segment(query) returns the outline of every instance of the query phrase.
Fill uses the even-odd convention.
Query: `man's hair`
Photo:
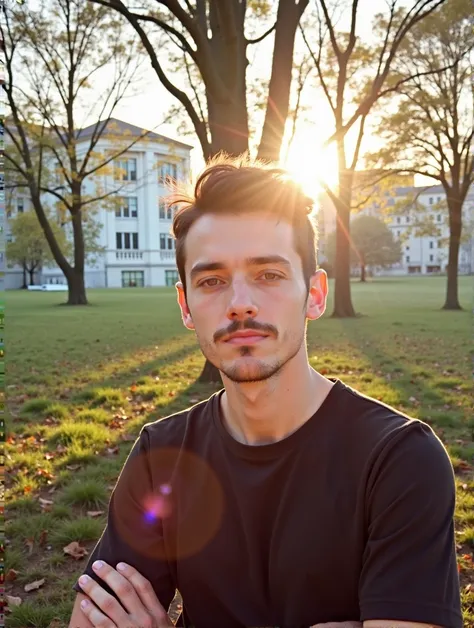
[[[186,258],[185,243],[187,234],[192,225],[202,216],[208,214],[268,213],[293,225],[294,233],[294,241],[295,249],[301,258],[304,278],[308,291],[310,279],[317,269],[317,231],[312,215],[314,201],[305,194],[300,186],[283,169],[275,168],[258,161],[251,161],[248,157],[233,158],[220,154],[208,163],[206,168],[199,176],[191,194],[182,189],[176,188],[174,194],[169,197],[169,204],[178,206],[173,219],[172,232],[176,241],[176,259],[179,276],[186,294],[185,262]]]

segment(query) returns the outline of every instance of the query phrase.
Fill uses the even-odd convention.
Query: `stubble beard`
[[[205,357],[231,381],[235,383],[254,383],[267,380],[278,375],[288,362],[296,356],[305,340],[305,330],[303,330],[298,340],[291,344],[291,348],[286,356],[282,359],[277,359],[259,360],[252,357],[253,351],[253,347],[249,346],[242,346],[239,350],[241,358],[249,357],[251,360],[251,364],[242,364],[236,363],[228,365],[224,362],[218,362],[215,358],[215,352],[207,350],[210,348],[207,342],[205,347],[200,343],[201,349]]]

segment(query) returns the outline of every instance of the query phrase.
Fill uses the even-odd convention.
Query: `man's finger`
[[[125,563],[118,563],[116,568],[132,585],[144,606],[151,615],[158,620],[160,628],[162,627],[174,626],[166,611],[162,606],[157,597],[153,588],[148,580],[133,567]]]
[[[102,628],[109,628],[126,625],[126,621],[128,617],[127,613],[118,601],[113,596],[108,593],[94,580],[86,575],[79,577],[79,584],[84,592],[105,615],[105,616],[111,620],[110,624],[106,624],[102,627],[102,623],[94,624]],[[93,611],[89,609],[91,613]]]
[[[81,610],[88,619],[91,624],[95,627],[100,628],[116,628],[116,624],[112,621],[97,608],[91,601],[87,600],[83,600],[80,605]]]

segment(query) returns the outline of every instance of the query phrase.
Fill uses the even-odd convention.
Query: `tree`
[[[351,265],[360,267],[361,282],[366,282],[366,266],[372,266],[385,268],[400,261],[402,253],[400,243],[394,239],[391,231],[385,222],[376,217],[368,215],[359,215],[351,222],[351,236],[350,255]],[[337,265],[336,232],[332,232],[328,238],[326,254],[331,265]]]
[[[1,32],[6,45],[6,82],[4,86],[10,110],[6,131],[9,146],[5,155],[8,186],[27,186],[31,201],[56,263],[65,275],[68,285],[68,305],[87,305],[84,278],[85,244],[84,223],[91,220],[99,205],[113,207],[117,194],[124,186],[108,189],[100,185],[101,177],[111,171],[114,160],[125,153],[140,139],[119,132],[111,121],[114,109],[130,88],[140,62],[139,51],[125,25],[106,9],[78,0],[43,0],[35,8],[28,6],[5,9]],[[56,232],[46,211],[52,200],[57,202],[59,211],[63,212],[72,229],[74,249],[72,259],[68,259],[56,238]],[[87,179],[95,181],[94,193],[86,196],[82,187]],[[79,120],[96,119],[95,123],[84,129]],[[107,140],[107,151],[99,151],[98,144],[101,139]],[[90,94],[94,88],[98,97],[93,101]]]
[[[127,8],[122,0],[89,0],[97,4],[112,8],[124,17],[134,28],[148,55],[158,79],[168,92],[174,96],[187,115],[199,140],[205,161],[223,151],[231,155],[239,155],[249,151],[248,84],[247,80],[248,48],[274,33],[274,40],[271,71],[264,106],[265,112],[257,158],[268,161],[278,161],[287,117],[289,109],[295,35],[300,19],[310,0],[279,0],[274,21],[264,32],[252,38],[247,35],[251,15],[267,20],[274,16],[268,0],[197,0],[194,4],[188,0],[184,4],[176,0],[158,0],[152,3],[144,1],[141,12]],[[207,361],[199,380],[219,382],[219,371]],[[170,46],[183,57],[182,72],[176,73],[176,59],[171,57],[173,76],[165,66],[170,54]],[[153,44],[153,34],[157,30],[159,34],[168,38],[157,46]],[[188,83],[187,89],[179,87],[180,73]]]
[[[337,1],[317,0],[317,34],[310,42],[311,34],[303,31],[304,39],[313,60],[321,87],[334,118],[334,133],[328,138],[326,145],[336,142],[338,165],[338,186],[336,191],[324,186],[334,205],[337,213],[336,240],[338,253],[336,258],[335,275],[335,294],[333,317],[355,317],[350,290],[350,220],[354,175],[358,164],[368,116],[378,99],[396,89],[396,83],[390,79],[394,60],[408,33],[446,0],[413,0],[409,7],[396,0],[388,2],[388,15],[384,15],[384,27],[375,33],[377,39],[369,44],[362,43],[356,33],[360,9],[358,0],[351,1],[349,31],[337,29],[340,13],[340,5]],[[349,146],[348,132],[354,130],[354,146]],[[376,21],[380,24],[383,17],[378,17]]]
[[[265,17],[272,13],[271,4],[265,0],[242,1],[238,0],[199,0],[183,3],[178,0],[158,0],[152,3],[144,1],[141,12],[127,8],[122,0],[90,0],[98,4],[115,9],[133,26],[150,58],[152,66],[161,84],[177,99],[188,115],[201,145],[206,161],[223,150],[231,155],[239,155],[249,150],[249,127],[247,101],[248,94],[246,73],[248,64],[247,53],[248,47],[275,32],[270,77],[258,157],[270,161],[278,161],[289,105],[295,34],[300,19],[310,0],[279,0],[274,23],[262,34],[252,39],[246,36],[250,13],[259,17]],[[185,56],[188,78],[191,82],[187,91],[178,87],[178,80],[171,77],[165,66],[169,48],[162,44],[159,48],[151,43],[154,31],[150,24],[160,33],[166,35],[178,51]],[[197,77],[203,82],[205,104],[201,103],[192,77]]]
[[[34,285],[34,274],[44,266],[54,261],[54,259],[42,228],[34,211],[28,211],[23,213],[19,213],[13,218],[9,220],[11,227],[12,241],[7,243],[6,251],[8,262],[22,266],[23,274],[23,288],[27,288],[26,273],[29,273],[29,285]],[[56,241],[65,255],[69,256],[72,250],[71,245],[66,236],[65,230],[54,220],[49,221]]]
[[[474,180],[474,92],[472,88],[474,53],[474,32],[472,28],[472,3],[468,0],[450,0],[414,28],[404,42],[395,65],[398,80],[403,82],[397,87],[395,99],[388,111],[380,120],[380,133],[385,143],[385,148],[367,157],[372,163],[382,168],[391,167],[404,172],[425,175],[437,180],[443,187],[446,195],[449,224],[449,246],[446,294],[443,309],[461,309],[458,297],[458,260],[463,228],[463,207],[468,191]],[[414,78],[405,81],[411,74]]]

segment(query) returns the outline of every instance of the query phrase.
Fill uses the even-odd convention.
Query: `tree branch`
[[[260,36],[254,39],[246,39],[246,44],[249,45],[260,43],[262,41],[273,32],[276,28],[277,22],[275,22],[271,27]]]

